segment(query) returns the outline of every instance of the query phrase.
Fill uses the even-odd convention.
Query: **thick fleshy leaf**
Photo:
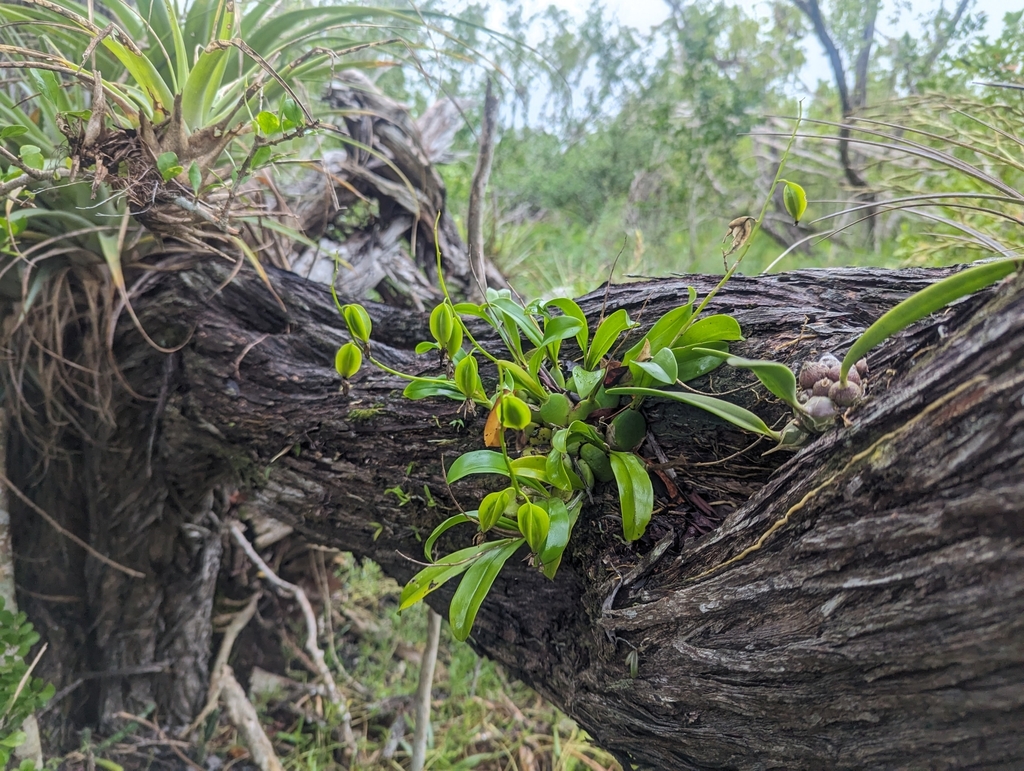
[[[538,380],[517,364],[502,360],[499,364],[499,369],[511,377],[516,387],[524,389],[540,402],[542,403],[548,399],[548,393],[541,385]]]
[[[600,384],[604,380],[606,369],[602,368],[595,371],[590,371],[580,367],[574,367],[572,371],[572,378],[576,387],[576,393],[583,399],[589,397]]]
[[[480,606],[487,595],[496,577],[507,560],[525,543],[525,539],[519,538],[495,543],[503,544],[478,558],[466,573],[454,595],[450,607],[449,618],[453,635],[458,641],[465,641],[470,633]]]
[[[447,482],[453,483],[467,476],[475,474],[498,474],[504,476],[509,476],[509,469],[505,457],[502,453],[490,450],[476,450],[464,454],[458,457],[449,468],[447,474]]]
[[[624,364],[628,364],[636,359],[643,350],[645,345],[649,345],[650,355],[655,355],[661,350],[670,346],[691,319],[693,309],[692,303],[696,296],[695,291],[691,288],[690,303],[675,308],[665,313],[652,327],[644,337],[623,355],[622,360]]]
[[[641,370],[656,382],[661,384],[670,385],[676,382],[678,369],[675,356],[672,349],[664,348],[657,353],[652,359],[643,362],[635,361],[630,364],[631,370],[635,367]]]
[[[448,518],[434,529],[424,544],[424,555],[428,561],[434,562],[433,547],[439,537],[456,525],[474,521],[466,514],[459,514]]]
[[[418,602],[452,578],[466,571],[483,555],[490,551],[499,549],[507,541],[488,542],[457,551],[446,556],[442,562],[424,568],[407,583],[400,596],[399,610],[405,610]]]
[[[558,316],[548,320],[544,328],[544,336],[542,340],[542,345],[544,346],[573,337],[581,330],[582,326],[578,319],[567,316]]]
[[[546,456],[540,455],[518,457],[510,462],[513,474],[518,478],[532,479],[544,483],[548,483],[546,460]]]
[[[576,340],[582,354],[586,357],[589,334],[589,330],[586,317],[576,302],[567,298],[556,298],[546,303],[550,307],[555,307],[562,311],[567,317],[573,318],[579,321],[581,325],[580,329],[576,334]]]
[[[567,455],[553,448],[546,457],[546,463],[545,468],[547,480],[553,486],[564,491],[569,491],[583,488],[582,482],[572,469]]]
[[[417,400],[439,396],[453,399],[459,401],[465,401],[465,397],[454,385],[451,381],[439,379],[433,380],[425,380],[421,379],[410,382],[403,391],[403,396],[411,400]]]
[[[696,352],[714,356],[721,356],[729,366],[751,370],[770,392],[794,408],[799,408],[797,400],[797,386],[796,377],[787,366],[779,362],[756,360],[725,354],[709,348],[695,348]]]
[[[723,342],[709,342],[699,346],[688,346],[671,349],[676,359],[677,367],[677,379],[685,383],[707,374],[723,364],[723,360],[717,356],[712,356],[695,352],[695,349],[700,347],[713,349],[717,351],[728,352],[728,344]]]
[[[619,309],[606,318],[598,328],[585,358],[585,369],[594,369],[598,366],[602,358],[610,351],[622,332],[635,326],[624,309]]]
[[[933,284],[895,306],[867,329],[855,342],[843,360],[841,367],[841,380],[845,383],[847,374],[853,365],[878,344],[917,321],[958,299],[988,286],[1024,267],[1024,259],[1004,259],[966,269]]]
[[[739,324],[733,317],[722,314],[715,314],[701,319],[693,323],[673,344],[674,348],[700,344],[713,341],[739,341],[744,339]]]
[[[779,440],[779,433],[771,430],[757,415],[733,403],[713,397],[690,393],[649,388],[622,387],[609,389],[608,393],[615,395],[627,395],[669,399],[705,410],[745,430]]]
[[[516,324],[535,347],[542,347],[542,333],[535,320],[527,314],[521,306],[510,298],[498,297],[490,303],[513,319]]]
[[[645,466],[637,456],[630,452],[611,451],[609,456],[619,495],[624,537],[628,541],[635,541],[643,535],[651,518],[653,510],[653,487]]]

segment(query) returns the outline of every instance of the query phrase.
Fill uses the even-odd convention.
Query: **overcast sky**
[[[664,0],[603,0],[605,7],[617,17],[620,22],[646,32],[653,26],[662,22],[668,17],[668,7]],[[877,27],[881,34],[888,36],[899,35],[908,30],[914,31],[917,17],[934,10],[941,0],[904,0],[904,4],[911,9],[902,13],[899,24],[894,27],[884,9]],[[990,19],[986,31],[991,36],[997,35],[1001,28],[1004,14],[1024,9],[1024,0],[975,0],[973,11],[986,13]],[[816,40],[808,39],[806,46],[807,64],[803,78],[805,86],[812,90],[818,78],[831,80],[831,71],[820,45]],[[522,0],[527,12],[535,12],[552,5],[569,10],[580,19],[590,4],[590,0]],[[736,0],[736,4],[755,12],[759,16],[769,16],[769,4],[763,0]],[[893,0],[887,0],[882,8],[890,8],[894,5]],[[945,0],[946,7],[955,7],[955,0]]]

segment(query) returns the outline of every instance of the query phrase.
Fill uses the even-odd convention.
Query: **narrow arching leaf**
[[[429,562],[434,562],[433,550],[433,546],[441,535],[456,525],[474,521],[466,514],[458,514],[448,518],[434,529],[424,544],[424,555]]]
[[[554,342],[559,342],[568,338],[573,337],[583,328],[579,320],[568,316],[558,316],[548,320],[544,328],[544,336],[542,340],[542,347]]]
[[[453,399],[459,401],[465,401],[465,397],[454,385],[451,381],[439,379],[433,380],[425,380],[421,379],[410,382],[403,391],[403,396],[411,400],[417,400],[439,396]]]
[[[777,362],[749,359],[731,355],[707,348],[695,348],[696,352],[711,356],[721,356],[729,366],[751,370],[770,392],[794,408],[798,408],[796,378],[792,371],[784,364]]]
[[[498,452],[490,450],[476,450],[461,455],[454,461],[448,470],[447,480],[450,484],[469,475],[491,473],[509,477],[509,469],[504,455]]]
[[[465,641],[471,632],[478,610],[489,592],[496,577],[507,560],[525,543],[525,539],[519,538],[496,543],[503,544],[478,558],[466,573],[454,595],[450,607],[449,618],[454,638],[460,641]]]
[[[675,391],[666,391],[650,388],[622,387],[607,390],[610,395],[630,395],[669,399],[705,410],[745,430],[779,440],[780,436],[777,432],[771,430],[757,415],[733,403],[714,397]]]
[[[699,346],[692,345],[671,349],[676,359],[677,367],[677,379],[684,383],[691,381],[712,371],[724,363],[720,357],[697,353],[696,349],[700,347],[713,349],[719,351],[728,352],[728,344],[723,342],[709,342]]]
[[[667,312],[657,321],[643,338],[626,352],[622,358],[623,364],[628,364],[637,358],[644,348],[645,344],[649,344],[651,355],[655,355],[661,350],[670,346],[691,319],[692,313],[692,301],[696,294],[693,294],[689,303],[675,308]]]
[[[855,363],[877,345],[917,321],[958,299],[991,285],[1021,268],[1024,263],[1021,259],[1004,259],[966,269],[933,284],[895,306],[867,329],[855,342],[844,358],[841,367],[841,379],[844,384],[848,373]]]
[[[452,578],[464,572],[483,554],[492,549],[500,548],[500,542],[488,542],[457,551],[446,556],[442,562],[426,567],[418,573],[406,584],[400,596],[399,611],[407,609]]]
[[[628,541],[635,541],[643,535],[651,518],[653,510],[653,487],[645,466],[637,456],[630,452],[611,451],[609,456],[619,493],[624,538]]]
[[[498,297],[490,303],[512,318],[535,347],[542,347],[542,333],[534,319],[528,315],[520,305],[510,298]]]
[[[509,374],[517,387],[524,389],[539,401],[542,402],[547,400],[548,394],[538,380],[517,364],[502,360],[498,365],[500,370]]]
[[[599,364],[601,360],[611,349],[622,332],[634,326],[627,313],[624,309],[619,309],[603,320],[594,336],[593,341],[585,358],[585,368],[594,370]]]
[[[587,353],[587,348],[589,336],[589,330],[586,317],[576,302],[567,298],[556,298],[548,302],[548,307],[555,307],[562,311],[567,317],[573,318],[579,321],[581,325],[580,329],[576,334],[576,340],[582,354],[585,357]]]

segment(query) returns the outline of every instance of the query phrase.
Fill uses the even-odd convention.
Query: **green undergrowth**
[[[334,667],[340,687],[349,694],[353,729],[359,743],[359,757],[342,762],[330,719],[325,727],[288,712],[274,698],[264,698],[260,706],[264,723],[287,770],[352,768],[373,771],[407,769],[414,725],[414,699],[419,669],[418,658],[426,639],[427,610],[422,604],[398,614],[399,586],[370,561],[359,562],[348,553],[335,558],[335,573],[341,585],[333,594],[336,657],[370,697],[358,696]],[[499,666],[478,656],[469,646],[455,644],[448,629],[443,628],[433,689],[432,730],[425,768],[434,770],[527,771],[618,771],[621,767],[607,754],[593,745],[574,722],[520,682],[510,681]],[[293,659],[289,674],[300,681],[308,678],[299,662]],[[391,732],[400,736],[391,756],[385,752]],[[221,737],[222,751],[230,756],[230,728]],[[405,728],[392,729],[401,713]],[[315,715],[315,703],[308,706]]]

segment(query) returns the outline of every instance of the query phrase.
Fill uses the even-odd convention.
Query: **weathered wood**
[[[523,564],[509,564],[479,614],[471,643],[566,709],[606,747],[653,769],[1008,766],[1024,763],[1024,647],[1020,643],[1024,612],[1024,291],[1005,286],[995,300],[975,298],[913,329],[872,356],[872,399],[850,414],[851,426],[834,430],[795,456],[759,456],[759,447],[723,465],[697,466],[745,447],[749,438],[705,415],[679,406],[647,405],[656,440],[677,467],[683,496],[656,514],[646,538],[629,547],[616,537],[616,499],[608,492],[585,509],[561,571],[553,583]],[[192,338],[168,366],[126,326],[116,344],[125,377],[143,395],[169,394],[164,407],[122,399],[121,434],[102,448],[81,448],[100,490],[124,476],[124,457],[112,448],[136,445],[149,425],[159,426],[152,472],[180,498],[176,511],[196,510],[195,500],[226,479],[239,480],[248,495],[238,513],[257,510],[292,524],[311,539],[373,558],[400,581],[413,574],[423,534],[481,489],[465,481],[446,489],[441,464],[478,445],[482,416],[452,426],[458,404],[444,401],[406,402],[395,379],[367,368],[344,396],[330,362],[346,333],[324,288],[283,273],[273,279],[289,311],[285,315],[255,277],[244,275],[215,295],[225,270],[212,264],[162,277],[135,306],[149,332],[164,345]],[[823,351],[842,351],[872,319],[943,272],[851,270],[734,279],[711,308],[736,315],[749,339],[736,350],[793,364]],[[374,354],[393,367],[420,372],[437,362],[411,351],[427,335],[425,315],[374,305]],[[618,286],[583,300],[588,315],[623,306],[650,322],[685,296],[685,280]],[[748,385],[732,396],[771,420],[785,414],[743,373],[715,375],[716,392]],[[125,523],[118,541],[102,542],[131,567],[152,571],[152,556],[122,549],[162,524],[143,520]],[[617,582],[658,540],[674,533],[669,551],[604,607]],[[709,536],[689,539],[707,504],[724,525]],[[783,518],[787,521],[759,549],[728,563]],[[406,506],[384,491],[397,485],[414,497]],[[433,595],[432,606],[445,611],[450,587]],[[637,651],[639,675],[631,680],[625,657]],[[714,285],[710,277],[691,278],[701,294]],[[88,566],[101,582],[121,581]],[[427,506],[424,485],[438,506]]]

